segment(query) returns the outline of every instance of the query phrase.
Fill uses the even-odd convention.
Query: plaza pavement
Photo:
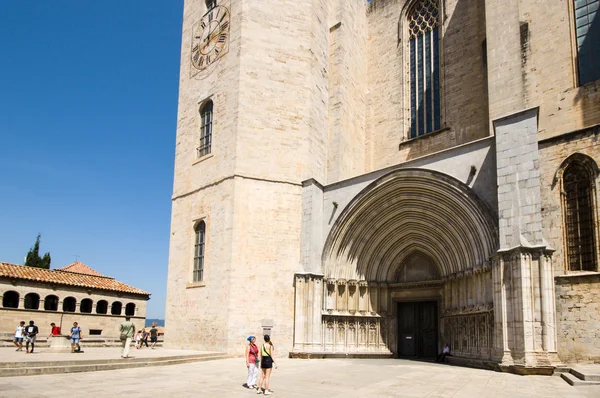
[[[279,369],[273,370],[271,387],[276,397],[527,397],[600,397],[600,386],[584,387],[572,387],[557,376],[524,376],[422,362],[393,359],[367,360],[348,359],[306,360],[278,359]],[[256,393],[242,387],[246,376],[244,358],[229,358],[219,360],[178,365],[67,374],[13,377],[0,377],[0,397],[38,398],[43,397],[168,397],[256,397]]]

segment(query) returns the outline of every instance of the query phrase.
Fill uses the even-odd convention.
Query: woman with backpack
[[[262,346],[260,352],[261,375],[257,385],[257,393],[259,394],[263,393],[262,387],[264,383],[264,395],[271,395],[272,393],[269,388],[270,377],[273,365],[274,365],[277,370],[277,366],[273,358],[274,352],[274,346],[271,340],[269,335],[264,335],[264,340],[265,342]]]

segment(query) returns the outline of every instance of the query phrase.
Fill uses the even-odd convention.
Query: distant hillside
[[[157,326],[163,326],[164,328],[165,320],[163,319],[155,319],[147,318],[145,322],[145,326],[148,327],[148,326],[152,326],[152,323],[155,321]]]

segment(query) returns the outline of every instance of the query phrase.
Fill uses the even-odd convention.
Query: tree
[[[50,269],[51,258],[50,253],[45,253],[42,258],[39,255],[39,250],[41,234],[38,234],[36,241],[32,248],[31,248],[27,254],[25,262],[25,266],[35,267],[45,269]]]

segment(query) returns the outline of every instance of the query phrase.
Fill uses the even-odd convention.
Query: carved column
[[[349,280],[347,284],[348,292],[348,310],[351,314],[355,314],[358,309],[358,298],[359,294],[358,289],[358,280]]]
[[[295,318],[294,327],[295,331],[294,336],[294,351],[301,351],[304,349],[304,345],[306,338],[307,316],[307,312],[306,277],[304,274],[295,274]]]
[[[328,278],[326,281],[326,309],[328,312],[332,312],[336,310],[336,296],[337,298],[336,291],[336,280],[332,278]]]
[[[383,316],[387,316],[389,313],[389,290],[388,283],[384,282],[383,282],[379,284],[379,313]]]
[[[374,281],[370,282],[369,283],[369,311],[373,314],[377,314],[379,310],[378,299],[378,283]]]
[[[312,310],[311,314],[312,318],[311,326],[312,330],[312,347],[316,350],[320,350],[323,342],[322,319],[321,303],[323,302],[323,275],[313,275],[312,280],[313,285],[312,288],[314,295],[313,302],[309,303]]]
[[[368,284],[367,282],[363,280],[358,282],[359,286],[359,310],[361,313],[365,313],[369,311],[369,297]]]
[[[343,313],[347,312],[348,307],[348,296],[347,281],[344,279],[338,279],[336,283],[337,283],[337,310],[339,313]]]
[[[494,342],[492,352],[492,356],[494,360],[507,364],[512,363],[512,358],[509,347],[508,336],[508,328],[507,319],[509,311],[507,300],[507,296],[506,287],[510,285],[510,269],[508,263],[505,267],[504,259],[501,255],[497,255],[493,262],[493,266],[492,271],[493,275],[494,297]],[[508,274],[505,273],[507,267],[508,269]]]
[[[558,361],[557,354],[556,320],[555,297],[554,278],[552,264],[552,251],[547,250],[542,253],[540,260],[540,275],[542,316],[542,328],[543,349],[549,353],[554,361]]]

